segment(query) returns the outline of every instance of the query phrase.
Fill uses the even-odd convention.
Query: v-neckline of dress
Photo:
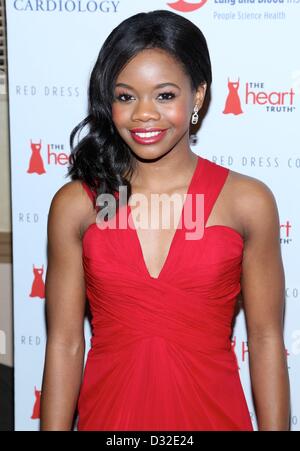
[[[192,176],[190,180],[187,192],[185,193],[186,197],[183,204],[180,215],[178,223],[169,246],[168,252],[164,262],[157,277],[151,275],[146,264],[140,240],[134,222],[132,215],[132,211],[128,202],[127,207],[127,212],[130,217],[131,215],[131,221],[132,227],[129,227],[133,234],[134,239],[137,245],[139,257],[141,261],[145,275],[151,280],[155,281],[159,281],[162,277],[166,270],[168,264],[174,251],[175,243],[180,231],[184,229],[184,220],[183,222],[185,208],[189,194],[191,194],[200,169],[201,163],[201,157],[197,155],[197,162]],[[181,228],[179,226],[182,224]]]

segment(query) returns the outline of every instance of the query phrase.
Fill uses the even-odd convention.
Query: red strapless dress
[[[221,225],[205,227],[203,237],[197,240],[185,239],[185,228],[183,220],[175,233],[166,261],[158,277],[151,277],[146,267],[136,229],[132,228],[99,229],[96,223],[89,226],[83,237],[83,262],[86,284],[86,291],[92,315],[93,332],[78,403],[78,430],[154,431],[199,430],[215,431],[222,430],[253,430],[252,424],[242,386],[236,357],[231,342],[232,324],[237,298],[241,288],[240,281],[243,247],[243,238],[235,229]],[[230,170],[198,156],[198,162],[188,189],[189,194],[204,193],[204,227]],[[82,184],[95,205],[95,198],[87,185]],[[130,206],[123,205],[116,218],[123,208],[130,215]],[[182,212],[181,220],[186,206],[185,202]]]

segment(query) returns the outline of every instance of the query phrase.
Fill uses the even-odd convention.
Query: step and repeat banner
[[[101,46],[108,34],[124,19],[139,12],[164,9],[183,15],[200,27],[207,40],[212,62],[213,77],[211,104],[200,130],[191,144],[194,152],[233,170],[259,179],[268,185],[276,196],[281,222],[281,246],[286,278],[285,344],[291,385],[292,407],[292,430],[300,430],[300,282],[299,278],[300,232],[299,201],[300,179],[300,52],[300,0],[199,0],[195,1],[137,0],[6,0],[8,38],[9,95],[13,224],[13,269],[15,348],[15,430],[39,430],[40,398],[46,338],[45,319],[45,276],[47,269],[46,243],[47,217],[51,200],[56,191],[69,180],[66,176],[69,153],[69,135],[74,126],[87,114],[87,90],[90,73]],[[257,426],[250,385],[247,340],[244,315],[241,310],[235,324],[232,343],[239,362],[240,375],[255,430]],[[90,329],[86,322],[86,338],[89,345]]]

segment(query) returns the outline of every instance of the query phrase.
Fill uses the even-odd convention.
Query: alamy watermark
[[[182,195],[177,193],[170,195],[165,193],[161,194],[151,194],[150,198],[141,193],[135,193],[130,196],[130,201],[129,216],[127,206],[127,186],[122,184],[119,188],[119,212],[118,219],[116,215],[117,207],[117,201],[115,195],[108,193],[103,193],[98,196],[96,200],[96,205],[103,208],[97,213],[96,224],[100,229],[115,228],[125,229],[129,227],[133,229],[150,229],[154,230],[163,229],[171,229],[171,223],[176,230],[184,227],[185,231],[185,239],[190,240],[202,239],[204,232],[204,194],[200,193],[188,193],[184,195],[184,200],[182,203]],[[143,217],[138,214],[133,223],[132,213],[136,207],[142,209],[143,213]],[[175,211],[178,211],[178,205],[181,212],[179,221],[176,228],[175,219]]]

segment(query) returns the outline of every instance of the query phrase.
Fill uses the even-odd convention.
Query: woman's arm
[[[243,191],[244,203],[240,207],[244,216],[245,240],[242,277],[242,292],[247,326],[249,358],[251,380],[259,431],[289,431],[290,411],[290,404],[289,381],[283,333],[284,307],[285,301],[285,278],[280,245],[280,224],[276,201],[271,190],[264,183],[252,178]]]
[[[51,202],[48,219],[48,263],[46,279],[47,342],[41,401],[41,430],[71,430],[79,392],[82,376],[85,346],[84,335],[85,287],[82,260],[82,248],[80,236],[80,226],[83,213],[83,196],[78,182],[69,182],[56,193]]]

